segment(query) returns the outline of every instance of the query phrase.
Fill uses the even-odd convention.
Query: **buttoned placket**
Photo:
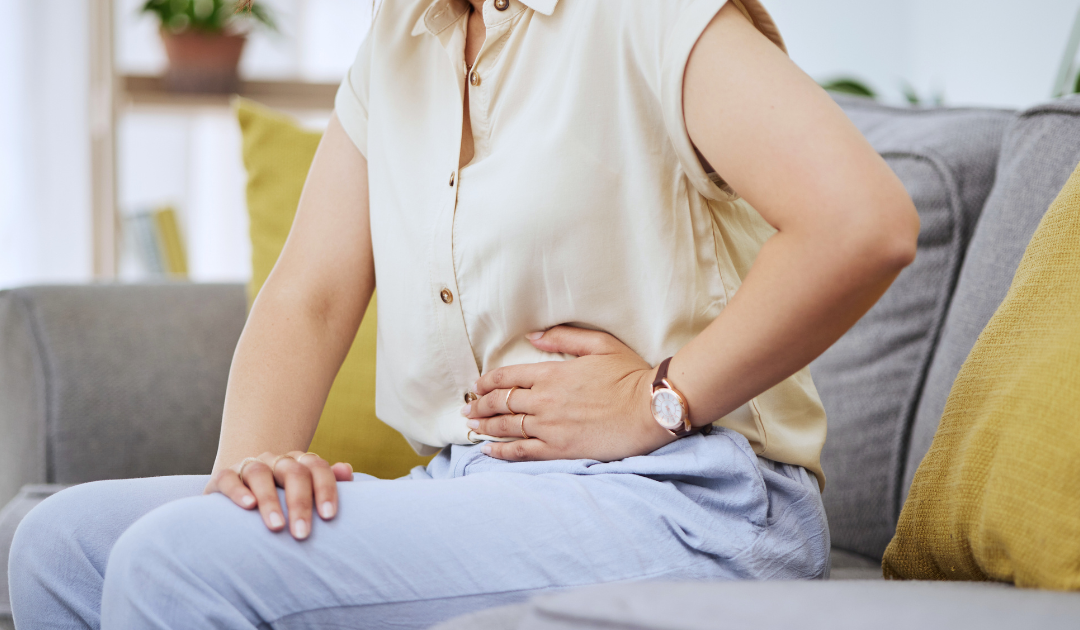
[[[461,141],[464,133],[463,119],[465,90],[470,90],[470,116],[473,126],[474,146],[478,135],[483,146],[476,149],[485,150],[490,129],[489,99],[492,84],[484,85],[484,73],[495,65],[506,36],[524,7],[515,0],[508,0],[506,11],[496,8],[493,0],[485,0],[484,9],[486,35],[472,68],[466,68],[464,53],[468,11],[457,17],[458,22],[450,27],[453,31],[440,33],[439,39],[446,49],[451,62],[451,70],[457,78],[456,106],[450,109],[456,113],[457,142],[447,147],[446,158],[451,167],[449,176],[444,188],[446,201],[437,216],[430,251],[430,279],[439,327],[441,350],[455,388],[464,402],[476,398],[470,395],[472,384],[480,377],[480,369],[468,333],[458,289],[454,258],[454,219],[458,208],[459,190],[462,183],[462,170],[459,166]],[[433,18],[443,17],[450,7],[444,5]],[[479,80],[472,86],[470,72],[475,72]],[[481,126],[481,134],[476,133],[478,121]]]
[[[492,112],[491,97],[498,80],[496,68],[511,29],[527,7],[513,0],[506,0],[506,8],[502,10],[497,8],[495,0],[486,0],[483,6],[484,21],[487,29],[484,43],[479,52],[472,68],[466,68],[466,87],[469,91],[470,115],[474,145],[474,162],[481,159],[491,152]]]

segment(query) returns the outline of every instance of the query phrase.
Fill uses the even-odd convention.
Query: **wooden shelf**
[[[299,110],[332,110],[338,85],[329,83],[317,83],[298,81],[242,81],[236,94],[275,108]],[[118,102],[119,106],[208,107],[228,106],[232,94],[175,92],[167,89],[160,76],[124,75],[119,77]]]

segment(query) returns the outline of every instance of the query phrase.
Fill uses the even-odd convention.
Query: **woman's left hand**
[[[610,334],[567,326],[557,326],[541,334],[537,333],[528,336],[535,347],[546,352],[571,354],[577,359],[508,366],[487,372],[477,381],[476,392],[479,398],[461,410],[474,433],[496,437],[521,437],[524,413],[524,431],[530,437],[512,442],[489,442],[482,447],[485,453],[499,459],[515,461],[566,459],[590,459],[612,461],[649,453],[676,439],[653,419],[650,408],[651,386],[655,370],[631,349]],[[520,388],[513,391],[507,408],[507,395],[512,387]]]

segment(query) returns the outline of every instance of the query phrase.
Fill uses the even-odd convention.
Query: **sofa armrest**
[[[0,436],[0,506],[6,503],[25,483],[79,483],[93,480],[210,472],[215,455],[229,365],[247,314],[243,285],[208,285],[170,283],[137,285],[40,286],[0,292]]]

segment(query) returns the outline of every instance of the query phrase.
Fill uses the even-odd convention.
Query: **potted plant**
[[[160,32],[168,59],[168,68],[165,75],[166,88],[178,91],[201,92],[234,92],[238,85],[237,67],[250,27],[254,25],[276,30],[275,24],[266,8],[256,0],[147,0],[140,11],[156,15],[160,22]]]

